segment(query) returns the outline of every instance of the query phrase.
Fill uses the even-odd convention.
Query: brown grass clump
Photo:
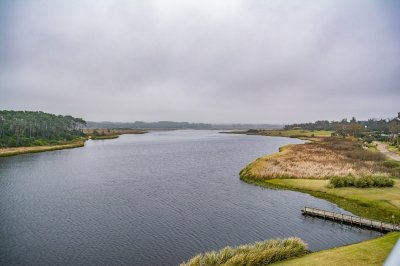
[[[382,176],[389,176],[393,173],[390,168],[384,165],[385,157],[380,153],[363,149],[362,144],[355,140],[330,137],[322,138],[318,141],[297,145],[289,145],[284,147],[281,152],[273,155],[260,158],[245,167],[241,172],[241,177],[262,179],[267,178],[311,178],[324,179],[336,176],[370,176],[378,174]]]
[[[242,245],[237,247],[226,247],[219,251],[212,251],[197,255],[188,261],[180,265],[183,266],[212,266],[223,265],[227,266],[248,265],[265,265],[291,258],[298,257],[307,254],[307,244],[298,238],[288,238],[286,239],[278,239],[268,240],[261,242],[257,242],[253,244]]]

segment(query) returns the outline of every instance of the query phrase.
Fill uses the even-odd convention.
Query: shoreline
[[[128,131],[126,130],[121,132],[117,132],[118,134],[111,135],[97,136],[90,136],[82,137],[81,139],[72,141],[67,143],[50,145],[37,146],[33,146],[15,147],[0,148],[0,157],[7,157],[21,155],[23,154],[36,153],[52,151],[67,149],[79,148],[85,146],[85,142],[90,139],[95,141],[100,140],[117,139],[120,135],[129,134],[145,134],[149,132],[140,130]]]
[[[338,205],[340,207],[361,217],[393,223],[392,215],[395,215],[397,222],[400,222],[400,205],[396,203],[400,202],[400,196],[396,196],[396,194],[400,195],[400,182],[397,178],[393,179],[395,183],[393,187],[387,188],[380,188],[376,187],[366,188],[356,188],[352,187],[330,188],[327,186],[329,181],[329,176],[323,176],[318,178],[287,175],[277,175],[276,172],[272,172],[272,176],[268,176],[269,173],[263,173],[260,168],[270,167],[262,162],[274,160],[280,162],[285,155],[295,154],[299,152],[307,152],[306,149],[301,149],[305,144],[287,145],[280,147],[278,152],[260,157],[247,164],[239,173],[240,180],[247,183],[271,189],[279,189],[290,190],[308,194],[328,201]],[[390,165],[389,170],[394,172],[400,170],[400,161],[385,159],[382,164]],[[301,148],[296,150],[289,148],[296,146]],[[371,193],[371,197],[367,193]]]
[[[4,148],[0,149],[0,157],[7,157],[21,155],[21,154],[36,153],[51,151],[67,149],[71,149],[75,148],[84,147],[86,139],[85,140],[81,140],[75,141],[69,143],[63,144],[50,145],[38,146],[22,147],[18,147]]]
[[[272,189],[281,189],[294,191],[307,194],[333,203],[344,209],[361,217],[368,218],[372,218],[387,222],[393,222],[392,215],[396,214],[397,218],[400,217],[400,208],[395,206],[390,210],[377,204],[377,201],[368,201],[362,198],[354,199],[347,197],[340,196],[334,193],[330,193],[326,191],[321,191],[317,188],[313,190],[313,185],[309,185],[311,182],[330,182],[326,179],[301,179],[291,178],[287,179],[283,178],[258,178],[249,174],[249,170],[259,158],[258,158],[245,166],[239,173],[240,180],[249,184]],[[346,262],[359,262],[363,265],[379,265],[384,261],[399,237],[400,232],[391,232],[380,237],[345,246],[340,246],[330,249],[323,250],[316,252],[297,258],[286,260],[275,264],[278,265],[308,265],[316,261],[320,262],[325,261],[331,261],[329,257],[341,258]],[[366,260],[366,258],[370,258],[368,248],[372,243],[384,242],[389,236],[393,236],[393,240],[389,243],[385,243],[387,252],[382,254],[379,263],[376,259]],[[260,157],[266,159],[278,157],[287,151],[284,146],[279,148],[278,152]],[[347,253],[356,257],[347,261],[345,260],[348,258],[341,253]],[[299,182],[307,183],[310,187],[304,186],[296,185],[296,181]],[[313,140],[307,136],[302,136],[298,139],[303,139]],[[397,163],[392,160],[385,160],[388,162]],[[352,250],[357,247],[356,251]],[[299,145],[306,145],[304,144],[296,144]],[[274,136],[281,136],[280,134]],[[399,183],[396,179],[398,185]]]

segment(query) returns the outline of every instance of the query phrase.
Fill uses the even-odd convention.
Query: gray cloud
[[[171,120],[209,122],[237,122],[284,123],[322,119],[339,119],[352,116],[360,118],[379,117],[391,117],[398,113],[400,94],[400,40],[399,25],[400,5],[395,0],[367,1],[363,0],[345,1],[312,0],[308,1],[241,1],[237,0],[215,1],[49,1],[1,1],[0,22],[5,26],[0,32],[0,109],[18,109],[41,110],[78,116],[91,120],[131,121],[138,120]]]

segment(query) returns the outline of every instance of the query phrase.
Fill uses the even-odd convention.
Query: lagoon
[[[153,132],[142,135],[122,135],[118,139],[87,141],[84,148],[22,155],[0,159],[0,265],[175,265],[190,258],[196,253],[273,238],[295,236],[300,237],[308,243],[311,250],[319,250],[352,243],[379,236],[379,233],[309,217],[302,216],[300,210],[305,206],[347,213],[333,204],[306,194],[290,191],[265,189],[239,181],[239,171],[255,158],[277,151],[280,146],[292,143],[303,143],[299,140],[287,138],[221,134],[215,131],[178,130]]]

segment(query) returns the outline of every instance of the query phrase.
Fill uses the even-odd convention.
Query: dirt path
[[[399,160],[400,162],[400,155],[396,153],[392,152],[387,149],[387,145],[381,142],[376,141],[375,143],[377,144],[377,149],[382,153],[388,157],[394,160]]]

